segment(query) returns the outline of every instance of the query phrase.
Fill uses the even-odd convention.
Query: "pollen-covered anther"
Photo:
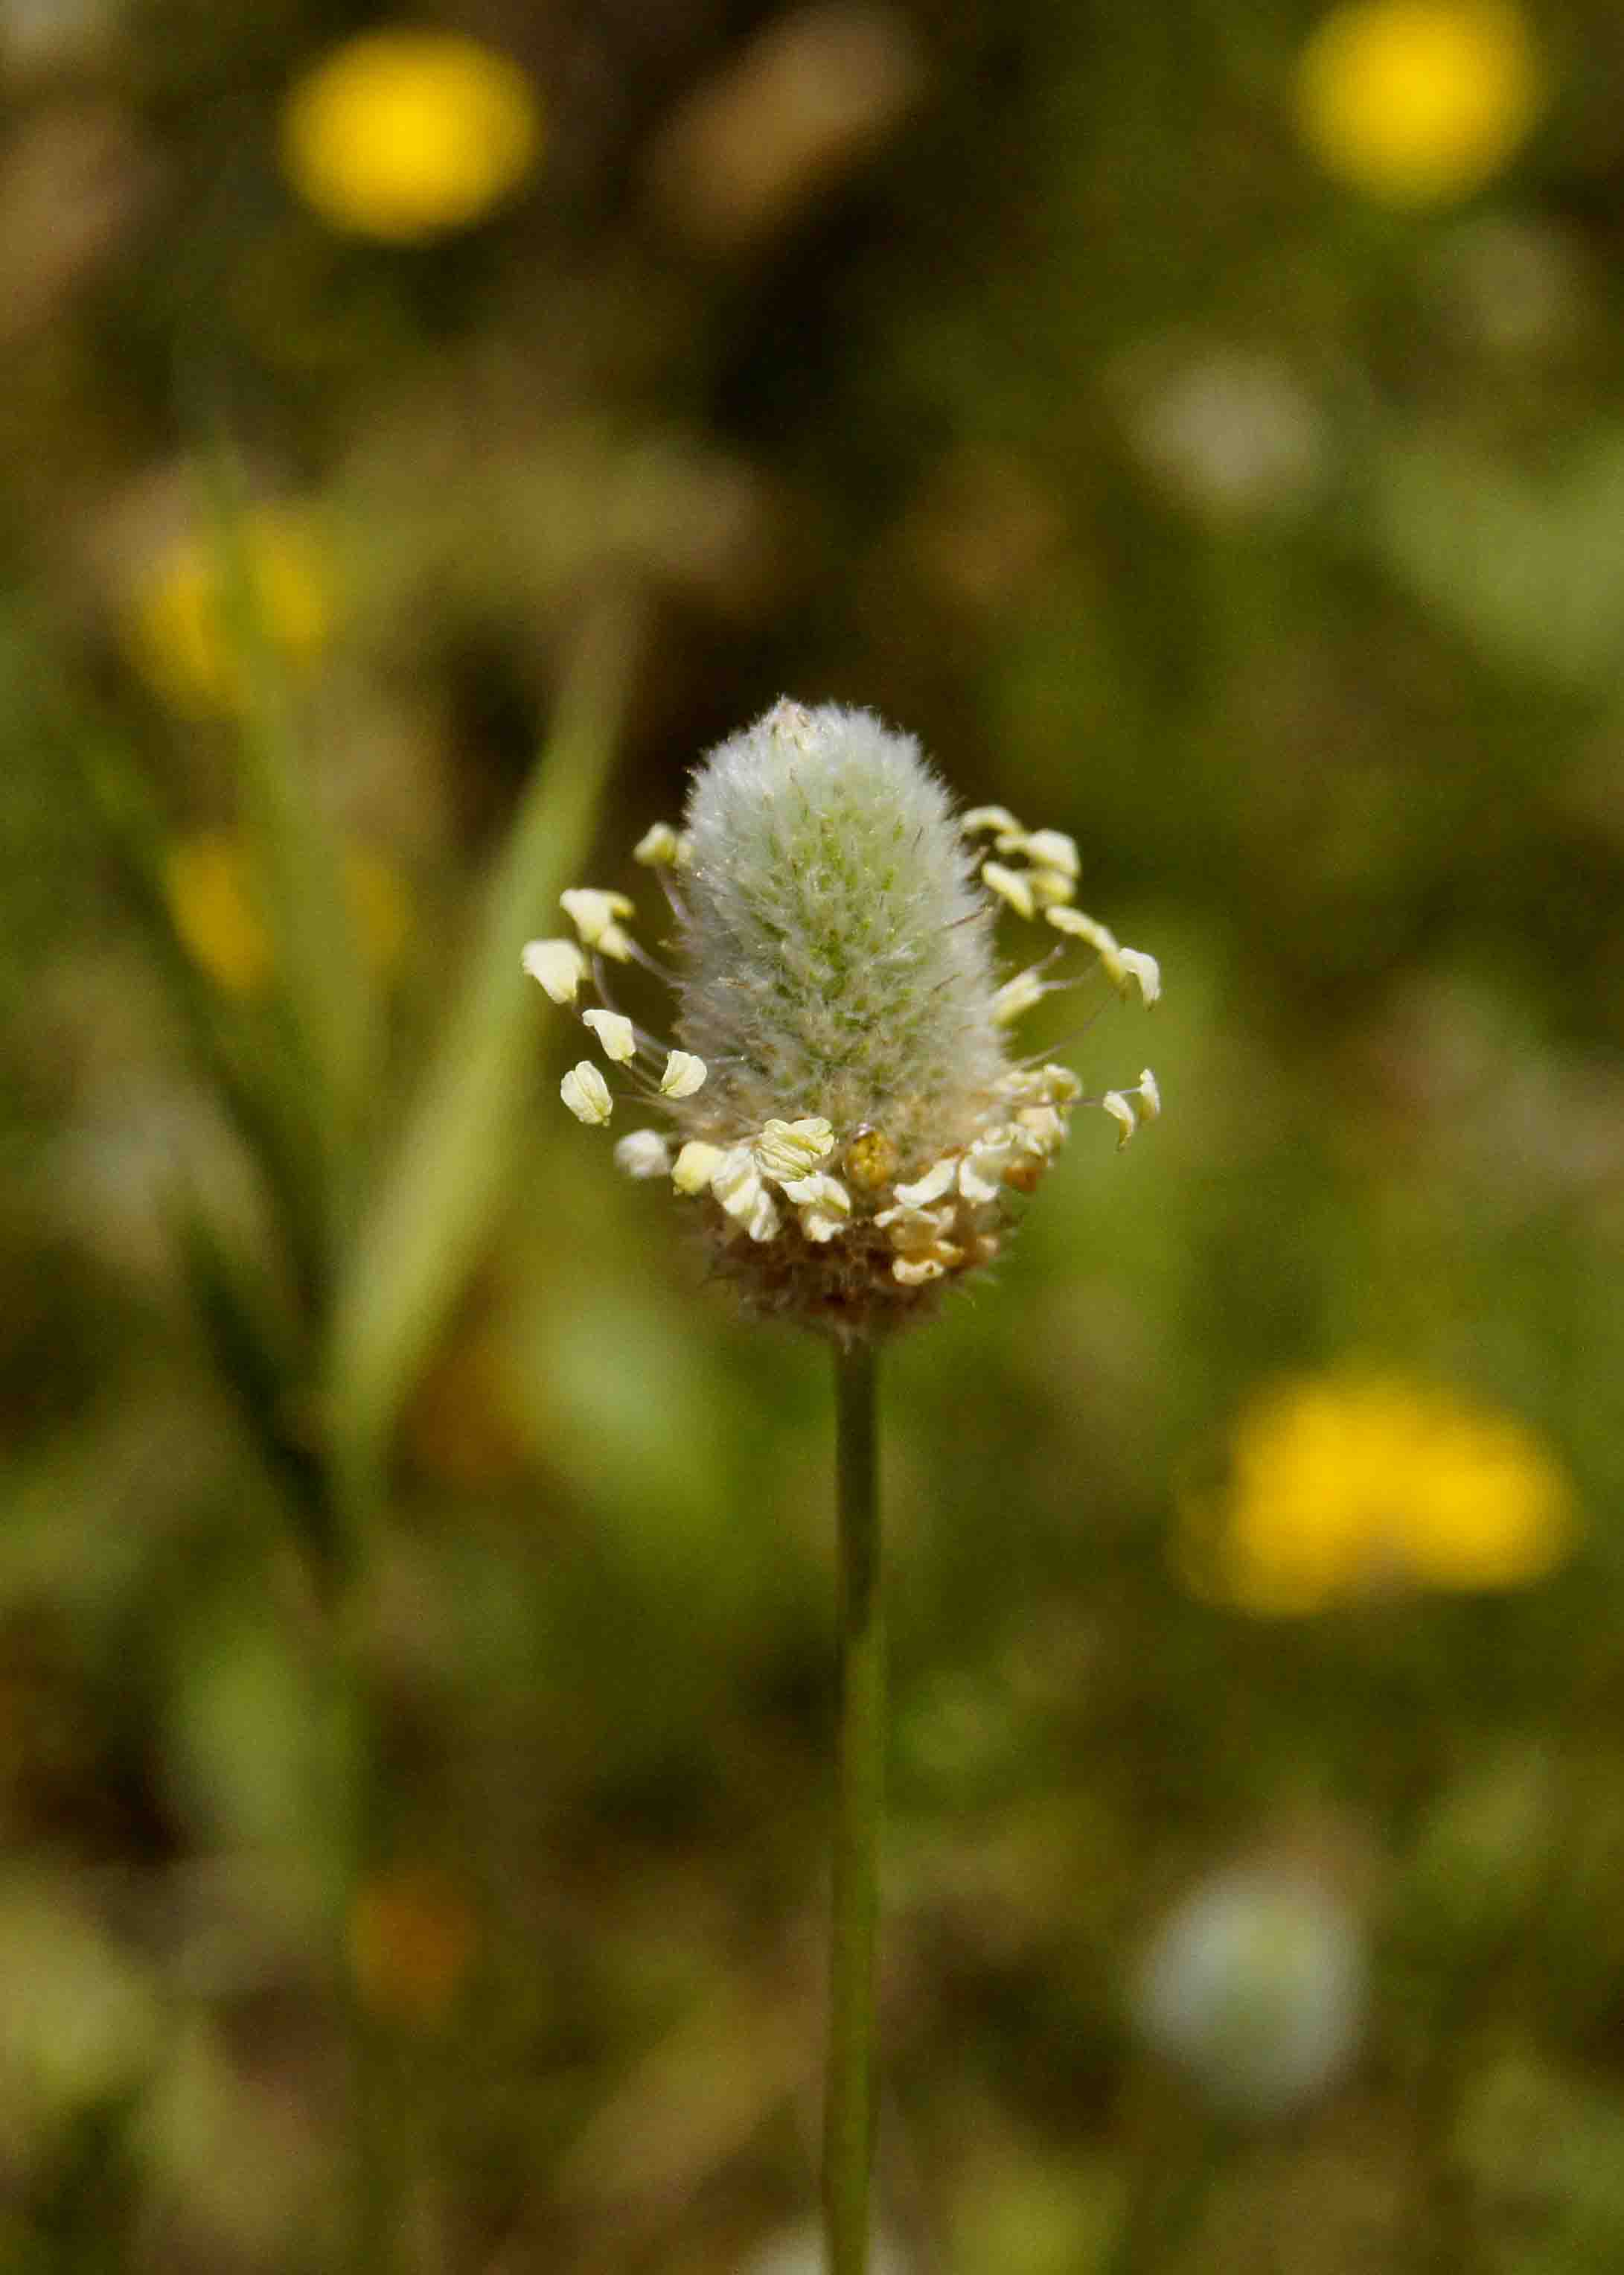
[[[944,1277],[948,1266],[938,1258],[930,1254],[916,1257],[900,1256],[894,1259],[891,1267],[892,1277],[900,1284],[908,1287],[918,1287]]]
[[[1143,1002],[1147,1009],[1154,1005],[1160,994],[1160,977],[1159,961],[1148,952],[1126,949],[1118,950],[1114,969],[1108,961],[1107,967],[1115,984],[1122,989],[1130,981],[1137,985]]]
[[[1159,1116],[1161,1105],[1159,1085],[1152,1069],[1146,1068],[1142,1070],[1137,1090],[1140,1100],[1139,1115],[1141,1120],[1152,1121]]]
[[[696,1197],[710,1190],[714,1174],[724,1157],[724,1149],[701,1140],[690,1140],[682,1146],[671,1170],[672,1183],[678,1192],[689,1197]]]
[[[970,809],[960,817],[958,826],[963,835],[972,835],[989,832],[1016,835],[1021,835],[1021,825],[1008,809],[1000,805],[986,805]]]
[[[786,1198],[797,1206],[800,1227],[806,1238],[821,1245],[845,1230],[852,1208],[850,1192],[837,1179],[820,1170],[801,1179],[786,1182],[782,1188]]]
[[[1117,1150],[1121,1150],[1127,1145],[1138,1126],[1138,1119],[1129,1095],[1119,1090],[1113,1090],[1105,1093],[1099,1102],[1101,1107],[1119,1126]]]
[[[752,1142],[750,1149],[759,1171],[780,1183],[801,1177],[827,1160],[835,1147],[832,1125],[826,1118],[807,1116],[792,1122],[769,1118]]]
[[[1075,839],[1067,834],[1054,829],[1042,829],[1024,835],[1023,849],[1029,862],[1035,867],[1054,872],[1075,880],[1080,873],[1080,857]]]
[[[616,1166],[633,1179],[649,1179],[667,1175],[671,1170],[671,1158],[668,1144],[662,1134],[650,1128],[629,1133],[617,1140],[614,1148],[614,1159]]]
[[[1046,989],[1034,967],[1016,975],[995,991],[993,1000],[993,1015],[995,1024],[1001,1027],[1011,1024],[1040,1001]]]
[[[873,1221],[877,1228],[886,1232],[891,1247],[903,1254],[918,1254],[937,1247],[953,1227],[956,1212],[951,1206],[930,1208],[912,1207],[903,1206],[879,1213]]]
[[[750,1146],[736,1146],[725,1152],[712,1170],[710,1190],[727,1215],[745,1228],[752,1241],[761,1243],[773,1238],[779,1227],[777,1208],[759,1174]]]
[[[971,1146],[960,1165],[958,1181],[960,1194],[973,1205],[984,1205],[996,1199],[1001,1184],[1009,1183],[1011,1168],[1031,1155],[1034,1148],[1016,1123],[1004,1123],[985,1132]]]
[[[625,895],[597,888],[579,888],[564,890],[559,903],[576,926],[584,945],[618,961],[630,961],[632,953],[631,940],[617,919],[632,916],[635,905]]]
[[[1061,1114],[1052,1105],[1040,1104],[1021,1107],[1017,1112],[1016,1122],[1036,1153],[1046,1158],[1058,1151],[1068,1137],[1067,1124]]]
[[[1024,873],[1037,909],[1046,911],[1051,907],[1069,903],[1075,895],[1076,881],[1063,871],[1046,867],[1031,867]]]
[[[575,942],[560,939],[535,940],[524,946],[521,960],[524,971],[537,981],[553,1001],[559,1004],[573,1003],[589,969],[585,954]]]
[[[938,1160],[918,1179],[911,1183],[899,1183],[895,1189],[897,1201],[906,1208],[923,1208],[941,1199],[953,1190],[959,1169],[957,1158],[949,1157]]]
[[[634,848],[632,857],[639,865],[653,867],[676,866],[681,859],[682,840],[677,831],[668,823],[661,821],[651,826]]]
[[[983,863],[980,873],[983,883],[1025,919],[1032,919],[1038,911],[1029,876],[996,861],[989,860]]]
[[[578,1120],[589,1126],[607,1125],[612,1115],[612,1100],[602,1074],[590,1061],[583,1061],[570,1069],[561,1080],[560,1093],[564,1105]]]
[[[693,1095],[705,1085],[708,1070],[704,1061],[694,1054],[679,1049],[668,1052],[666,1066],[660,1081],[660,1089],[662,1095],[669,1099],[683,1100]]]
[[[623,1015],[600,1009],[590,1009],[582,1013],[582,1024],[593,1032],[607,1058],[616,1063],[628,1063],[635,1057],[637,1046],[632,1021]]]

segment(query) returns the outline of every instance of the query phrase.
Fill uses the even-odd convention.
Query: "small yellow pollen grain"
[[[541,140],[540,109],[532,81],[511,60],[462,34],[404,27],[366,32],[338,47],[294,85],[283,105],[280,132],[281,162],[298,193],[333,228],[402,245],[430,238],[475,222],[517,185],[535,161]]]
[[[1502,168],[1527,139],[1544,105],[1545,75],[1528,24],[1510,0],[1348,0],[1320,20],[1303,49],[1297,71],[1296,109],[1299,130],[1308,148],[1328,172],[1374,199],[1396,207],[1419,208],[1467,198]]]
[[[857,1131],[846,1147],[842,1163],[849,1179],[865,1193],[877,1194],[889,1185],[899,1162],[897,1150],[893,1141],[876,1127],[863,1127]]]

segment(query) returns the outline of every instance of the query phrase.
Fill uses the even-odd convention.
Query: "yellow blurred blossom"
[[[280,151],[285,171],[300,196],[332,227],[403,245],[429,238],[475,222],[518,183],[531,168],[540,145],[541,118],[535,89],[512,61],[463,34],[401,26],[361,34],[335,49],[294,85],[283,108]]]
[[[1303,49],[1297,70],[1296,110],[1303,140],[1326,170],[1384,203],[1418,208],[1465,198],[1488,180],[1522,145],[1544,105],[1545,73],[1529,27],[1511,0],[1348,0],[1322,19]]]
[[[267,984],[274,967],[273,945],[259,898],[248,850],[239,840],[223,832],[201,832],[171,847],[164,863],[163,890],[176,933],[198,967],[230,994],[252,995]],[[404,880],[386,861],[365,849],[352,848],[344,857],[344,881],[357,932],[370,964],[381,975],[397,967],[411,928],[411,903]]]
[[[179,708],[193,714],[223,713],[241,708],[246,694],[243,656],[230,620],[230,570],[217,545],[189,534],[147,564],[132,590],[125,631],[132,660],[155,689]],[[247,511],[240,530],[245,570],[260,630],[269,646],[291,668],[308,669],[328,639],[333,617],[333,588],[328,565],[309,519],[293,509],[265,504]]]
[[[1449,1393],[1378,1378],[1328,1376],[1287,1382],[1255,1396],[1232,1432],[1228,1482],[1218,1493],[1191,1493],[1183,1500],[1175,1561],[1197,1593],[1258,1615],[1300,1615],[1403,1587],[1470,1590],[1511,1588],[1542,1576],[1566,1556],[1576,1531],[1569,1481],[1546,1447],[1521,1422]]]
[[[443,2019],[465,1981],[478,1945],[478,1922],[467,1896],[437,1871],[419,1866],[394,1867],[364,1885],[354,1900],[349,1923],[349,1954],[361,2002],[374,2014],[395,2022],[427,2028]]]

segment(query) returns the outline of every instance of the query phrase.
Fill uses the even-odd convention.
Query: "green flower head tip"
[[[785,701],[714,750],[694,773],[684,829],[654,824],[633,857],[660,874],[675,921],[678,970],[671,976],[637,941],[628,896],[580,888],[562,896],[577,938],[532,941],[524,964],[555,1003],[575,1005],[588,987],[599,1001],[579,1014],[616,1071],[663,1113],[668,1130],[639,1129],[617,1141],[616,1160],[631,1176],[667,1179],[697,1206],[721,1266],[754,1309],[791,1316],[846,1339],[922,1317],[937,1291],[997,1255],[1016,1195],[1031,1194],[1065,1137],[1074,1106],[1099,1105],[1127,1138],[1160,1109],[1154,1077],[1086,1101],[1069,1069],[1012,1060],[1010,1033],[1020,1015],[1067,979],[1051,968],[1076,941],[1116,989],[1156,1001],[1158,965],[1074,907],[1077,849],[1061,831],[1027,831],[1001,806],[958,813],[912,737],[889,729],[868,711]],[[646,964],[676,986],[676,1048],[646,1035],[608,1001],[614,963]],[[993,935],[1000,903],[1052,934],[1039,964],[1000,979]],[[563,1077],[563,1101],[584,1123],[608,1125],[616,1099],[598,1066],[585,1058]]]

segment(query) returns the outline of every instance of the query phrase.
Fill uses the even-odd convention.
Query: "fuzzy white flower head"
[[[1074,1105],[1100,1105],[1127,1133],[1157,1110],[1153,1082],[1086,1100],[1069,1068],[1010,1062],[1011,1030],[1044,997],[1075,982],[1050,967],[1078,944],[1119,993],[1134,982],[1148,1003],[1159,986],[1154,964],[1069,905],[1081,864],[1075,841],[1057,829],[1028,830],[1002,805],[956,815],[916,743],[864,711],[783,702],[712,752],[696,771],[682,830],[656,823],[637,844],[636,860],[658,870],[678,926],[676,1042],[656,1080],[642,1032],[610,1004],[579,1015],[679,1140],[668,1178],[708,1234],[716,1266],[753,1305],[852,1339],[926,1315],[935,1290],[995,1257],[1016,1196],[1031,1193],[1065,1138]],[[561,1002],[590,979],[606,988],[605,957],[660,970],[635,939],[635,909],[624,895],[593,888],[562,896],[583,946],[557,942],[530,965]],[[993,962],[1000,907],[1024,921],[1054,925],[1042,965],[1009,975]],[[608,1121],[608,1088],[585,1060],[564,1078],[565,1102],[584,1122]],[[616,1158],[632,1176],[666,1175],[656,1130],[620,1141]]]
[[[1355,1917],[1332,1891],[1298,1871],[1258,1866],[1226,1871],[1205,1883],[1163,1922],[1143,1960],[1135,2001],[1135,2017],[1150,2043],[1192,2075],[1216,2105],[1231,2114],[1258,2120],[1284,2115],[1311,2102],[1335,2084],[1356,2051],[1364,2009],[1366,1966],[1363,1939]]]

